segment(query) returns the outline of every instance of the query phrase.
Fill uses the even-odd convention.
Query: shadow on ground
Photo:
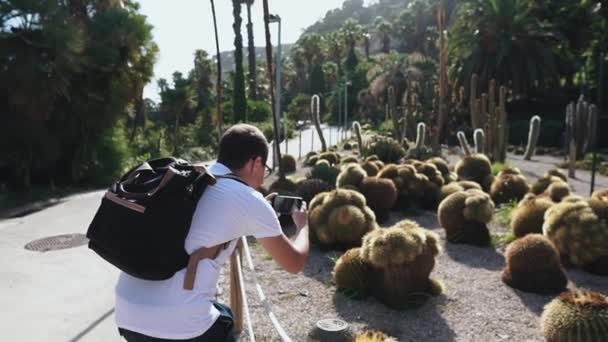
[[[361,326],[359,330],[364,329],[379,330],[395,338],[399,341],[455,341],[455,334],[442,316],[443,309],[446,305],[448,299],[444,296],[432,297],[419,308],[400,311],[388,308],[371,296],[361,300],[353,300],[340,293],[335,293],[334,298],[334,306],[342,319],[354,325]],[[366,314],[373,311],[374,315]]]

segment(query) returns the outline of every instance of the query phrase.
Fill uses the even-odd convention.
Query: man
[[[304,269],[309,250],[306,206],[291,215],[298,230],[291,241],[282,232],[277,216],[270,204],[256,189],[261,186],[270,169],[265,165],[268,155],[268,143],[260,130],[252,125],[240,124],[229,128],[221,138],[217,163],[211,166],[210,171],[217,176],[233,173],[248,185],[232,179],[219,178],[216,184],[207,188],[198,203],[185,244],[186,251],[191,255],[199,250],[209,251],[214,257],[201,259],[196,268],[196,275],[191,291],[185,288],[186,269],[178,271],[172,278],[162,281],[147,281],[121,273],[115,290],[116,294],[115,315],[120,334],[128,341],[155,341],[177,340],[193,342],[208,341],[235,341],[232,331],[232,313],[228,307],[213,302],[220,271],[235,248],[236,242],[241,236],[254,236],[275,261],[290,273],[298,273]]]

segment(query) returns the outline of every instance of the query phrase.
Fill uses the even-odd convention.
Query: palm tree
[[[382,47],[383,45],[382,51],[385,53],[389,53],[390,49],[390,34],[392,27],[392,25],[382,17],[377,17],[374,21],[374,26],[376,31],[382,38]]]
[[[222,86],[222,72],[220,51],[219,44],[217,25],[216,15],[214,3],[214,0],[210,0],[212,12],[214,27],[216,47],[217,74],[216,85],[216,109],[217,121],[218,137],[218,141],[220,140],[223,133],[223,118],[221,108]]]
[[[272,45],[269,26],[270,22],[270,16],[268,4],[268,0],[263,0],[263,5],[266,47],[267,71],[270,82],[271,106],[273,114],[274,145],[274,156],[275,160],[279,161],[281,160],[279,144],[279,127],[275,104],[274,79],[273,75],[272,52]],[[279,172],[279,176],[282,180],[285,176],[280,163],[278,163]]]
[[[449,33],[448,54],[452,68],[450,73],[453,80],[455,79],[467,89],[472,74],[479,74],[479,88],[486,89],[491,79],[495,79],[498,84],[508,85],[516,95],[526,95],[530,89],[555,85],[559,82],[557,67],[560,58],[556,48],[558,37],[551,24],[541,22],[531,12],[532,8],[528,0],[475,0],[462,5],[456,20]]]
[[[343,34],[345,42],[349,49],[354,49],[356,45],[361,39],[363,36],[363,30],[361,25],[353,18],[349,18],[344,23],[340,30]]]
[[[337,75],[339,79],[342,73],[341,65],[344,52],[344,37],[343,32],[339,31],[334,31],[328,34],[327,34],[324,40],[324,49],[327,55],[333,62],[337,67]]]
[[[246,121],[247,116],[246,115],[247,108],[245,92],[245,85],[243,65],[243,47],[241,29],[241,25],[242,21],[241,16],[241,0],[232,0],[233,8],[233,15],[234,19],[233,28],[235,35],[234,43],[235,49],[234,53],[235,71],[233,107],[233,114],[234,122],[236,123],[240,121]]]
[[[247,8],[248,24],[247,22],[248,44],[248,60],[249,96],[251,100],[256,100],[257,96],[256,67],[256,53],[254,41],[253,26],[251,18],[251,7],[255,0],[243,0],[246,2]]]

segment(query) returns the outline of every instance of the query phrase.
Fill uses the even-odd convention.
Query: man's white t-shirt
[[[214,323],[220,314],[211,303],[215,296],[220,269],[229,258],[235,247],[237,239],[242,236],[252,236],[259,238],[279,236],[282,232],[278,219],[272,207],[259,192],[250,187],[230,179],[218,179],[216,184],[207,188],[198,203],[185,244],[186,251],[190,254],[201,247],[211,247],[231,240],[235,240],[213,260],[203,258],[198,265],[193,291],[183,289],[185,269],[178,271],[172,278],[162,281],[149,281],[136,278],[121,272],[115,290],[115,316],[118,327],[154,337],[168,339],[190,339],[204,334]],[[213,175],[224,175],[231,172],[224,164],[216,163],[209,168]]]

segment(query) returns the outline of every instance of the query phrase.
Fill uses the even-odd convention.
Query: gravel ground
[[[439,226],[435,212],[420,212],[409,216],[394,213],[386,226],[405,218],[415,220],[422,226],[434,231],[440,235],[443,248],[431,277],[440,281],[445,285],[444,293],[429,300],[420,308],[404,311],[392,310],[371,297],[361,300],[354,300],[336,293],[331,274],[335,260],[340,256],[341,252],[323,252],[313,248],[304,272],[296,275],[289,274],[279,268],[252,238],[249,243],[259,282],[272,305],[273,311],[290,337],[295,341],[312,341],[310,334],[318,320],[326,318],[339,318],[348,322],[356,333],[366,328],[381,330],[401,341],[542,341],[539,329],[539,318],[543,308],[553,297],[521,292],[503,284],[500,277],[504,262],[503,249],[483,248],[466,245],[446,244],[444,230]],[[246,290],[256,341],[281,341],[256,294],[252,272],[245,270]],[[521,168],[532,181],[559,162],[559,158],[544,156],[535,158],[533,162],[523,161],[521,157],[509,155],[510,162]],[[579,270],[568,269],[569,287],[575,286],[587,288],[608,294],[608,279],[592,275]],[[588,172],[578,170],[578,179],[569,181],[575,192],[581,195],[589,195]],[[220,278],[220,301],[229,303],[229,268],[225,267]],[[491,223],[490,229],[493,234],[505,233],[508,228]],[[598,176],[600,187],[608,187],[608,177]],[[246,324],[239,340],[248,341]],[[291,230],[287,229],[286,234],[292,234]]]

